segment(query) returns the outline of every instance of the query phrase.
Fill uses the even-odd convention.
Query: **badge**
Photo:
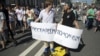
[[[69,14],[67,17],[68,18],[70,18]]]

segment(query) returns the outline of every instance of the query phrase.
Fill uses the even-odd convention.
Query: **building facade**
[[[99,4],[100,6],[100,0],[96,0],[96,4]]]
[[[95,0],[95,3],[96,7],[100,7],[100,0]]]
[[[39,6],[40,7],[44,4],[45,0],[0,0],[0,2],[7,6],[12,5],[17,5],[15,4],[22,6]],[[52,0],[54,1],[54,5],[57,6],[59,4],[61,3],[59,2],[70,2],[70,0]]]

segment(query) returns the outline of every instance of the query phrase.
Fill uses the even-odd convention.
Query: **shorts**
[[[23,21],[19,21],[18,19],[19,26],[22,27],[23,27]]]
[[[8,34],[8,29],[7,29],[2,32],[0,32],[0,41],[6,41],[10,38],[8,36],[9,32]]]
[[[11,24],[15,22],[16,21],[9,21],[9,24]]]
[[[30,24],[33,20],[34,19],[31,19],[27,20],[28,27],[29,25],[30,27]]]
[[[8,41],[9,39],[9,33],[7,28],[5,31],[4,29],[3,35],[4,41]]]

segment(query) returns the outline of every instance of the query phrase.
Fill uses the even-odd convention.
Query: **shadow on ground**
[[[69,49],[70,51],[75,52],[80,52],[85,46],[85,44],[79,44],[79,45],[78,49]]]

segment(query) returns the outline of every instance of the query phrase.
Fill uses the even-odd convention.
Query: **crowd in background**
[[[92,5],[83,6],[82,8],[74,7],[73,10],[74,8],[73,12],[74,10],[78,13],[75,13],[77,18],[77,20],[82,20],[83,24],[87,29],[87,30],[94,29],[94,33],[95,32],[99,30],[100,22],[100,7],[98,7],[94,4],[90,4]]]
[[[24,33],[26,29],[27,30],[30,29],[30,23],[33,21],[39,16],[40,10],[37,6],[36,8],[34,7],[32,8],[28,6],[24,7],[23,7],[16,5],[15,7],[9,6],[5,8],[1,3],[0,6],[0,42],[2,46],[2,50],[5,49],[6,49],[6,44],[12,41],[14,43],[13,46],[16,46],[17,44],[17,42],[15,38],[13,37],[17,34],[16,30],[21,31],[19,32]]]

